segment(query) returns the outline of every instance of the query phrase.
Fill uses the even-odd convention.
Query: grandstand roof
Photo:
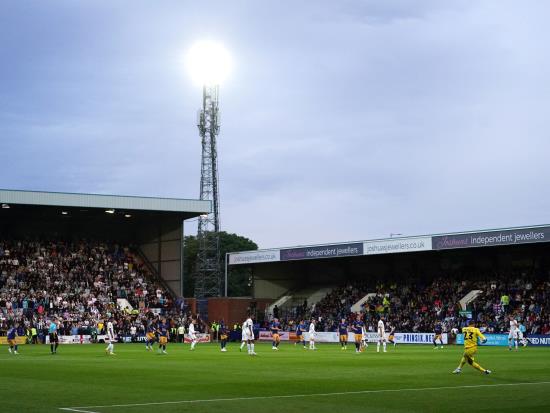
[[[536,226],[518,227],[439,234],[378,239],[327,244],[300,246],[229,253],[229,265],[270,263],[274,262],[346,257],[395,253],[402,253],[463,248],[514,245],[544,242],[550,242],[550,225],[534,225]]]
[[[143,211],[166,212],[178,213],[184,215],[188,218],[211,212],[211,202],[202,200],[130,196],[89,194],[33,191],[9,190],[4,190],[0,189],[0,204],[11,206],[15,205],[80,208],[92,208],[122,210]]]

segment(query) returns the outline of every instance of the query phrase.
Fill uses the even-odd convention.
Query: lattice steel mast
[[[199,113],[198,127],[201,138],[202,149],[200,193],[200,200],[212,200],[212,210],[210,214],[199,217],[197,238],[199,243],[197,258],[197,276],[195,282],[195,297],[201,298],[221,295],[222,280],[221,276],[219,234],[220,227],[217,152],[217,137],[219,133],[219,116],[218,101],[219,89],[218,85],[205,85],[203,89],[203,101],[202,108]]]

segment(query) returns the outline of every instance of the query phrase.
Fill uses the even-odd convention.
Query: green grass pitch
[[[238,344],[229,343],[228,353],[221,353],[215,344],[199,344],[194,352],[189,352],[189,345],[169,344],[167,355],[146,352],[143,344],[119,344],[115,346],[116,356],[105,356],[102,345],[61,345],[56,356],[49,355],[49,346],[20,346],[20,354],[16,356],[9,354],[6,346],[0,347],[1,380],[0,385],[0,412],[94,412],[98,413],[187,412],[329,412],[333,413],[362,412],[514,412],[523,411],[550,412],[550,348],[528,347],[516,353],[503,348],[481,347],[476,358],[482,366],[494,371],[492,375],[484,376],[466,365],[461,375],[451,375],[461,356],[462,347],[449,346],[441,350],[433,350],[431,346],[402,345],[377,355],[374,344],[358,356],[351,347],[342,352],[338,344],[319,344],[316,352],[284,342],[277,353],[267,344],[256,344],[257,357],[251,357],[238,349]]]

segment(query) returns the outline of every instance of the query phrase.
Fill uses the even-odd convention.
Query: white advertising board
[[[415,237],[417,238],[396,239],[392,240],[370,241],[365,241],[363,249],[364,255],[396,253],[420,251],[432,250],[432,237]]]
[[[265,250],[261,251],[257,251],[238,253],[231,253],[229,256],[229,265],[248,264],[256,263],[273,262],[280,261],[280,250]]]

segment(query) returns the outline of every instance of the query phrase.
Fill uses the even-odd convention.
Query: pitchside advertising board
[[[535,227],[455,234],[403,238],[314,246],[233,253],[229,254],[229,265],[249,264],[301,260],[383,254],[412,252],[477,247],[511,245],[544,242],[550,242],[550,226],[545,227]]]
[[[433,344],[434,334],[432,333],[396,333],[394,336],[394,341],[399,344]],[[338,332],[317,332],[315,336],[315,341],[321,343],[339,343],[339,336]],[[295,333],[283,332],[279,335],[282,342],[296,339]],[[378,333],[368,332],[365,337],[367,342],[373,343],[378,342]],[[267,331],[260,331],[259,336],[259,340],[271,341],[272,337],[271,332]],[[355,335],[351,331],[348,335],[348,342],[355,342]],[[441,336],[444,344],[448,344],[448,337],[446,333]],[[304,333],[304,340],[309,341],[309,333],[308,332]],[[386,333],[386,338],[389,336]]]
[[[484,335],[487,340],[488,341],[482,345],[491,346],[508,346],[508,334],[490,334],[488,333]],[[460,345],[464,345],[464,334],[458,334],[456,338],[456,344]]]
[[[487,340],[488,341],[482,345],[491,346],[508,346],[508,334],[484,334]],[[527,337],[528,345],[533,346],[550,346],[550,335],[528,335]],[[463,334],[458,334],[456,340],[456,344],[464,344],[464,338]]]
[[[89,335],[59,335],[58,338],[60,344],[92,344],[92,337]],[[196,334],[199,343],[207,343],[211,342],[211,338],[210,334]],[[118,336],[116,343],[131,343],[133,338],[129,336]],[[98,335],[96,338],[97,342],[105,342],[107,335]],[[136,336],[136,342],[145,342],[146,340],[145,336]],[[185,343],[191,343],[191,339],[185,334]],[[49,344],[49,336],[46,336],[46,344]],[[26,339],[22,337],[23,341]],[[1,339],[0,342],[1,345]]]

